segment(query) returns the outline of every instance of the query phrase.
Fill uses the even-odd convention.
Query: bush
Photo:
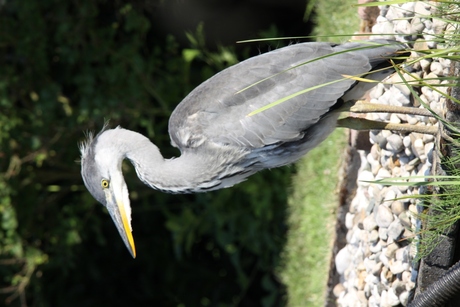
[[[162,306],[234,306],[275,305],[281,303],[283,290],[272,274],[285,238],[284,219],[287,187],[291,170],[287,168],[258,175],[230,190],[194,195],[169,195],[154,191],[141,184],[129,164],[124,165],[124,174],[131,192],[134,232],[138,253],[137,260],[131,259],[106,211],[87,193],[80,176],[78,142],[84,140],[83,131],[101,129],[105,120],[110,119],[110,126],[119,125],[142,133],[154,140],[166,156],[179,155],[169,144],[167,119],[177,103],[200,82],[237,59],[231,49],[221,47],[212,53],[205,49],[201,32],[190,36],[191,47],[183,50],[172,36],[155,34],[146,2],[123,3],[119,1],[43,1],[8,1],[0,5],[1,18],[0,129],[0,251],[1,301],[14,306],[22,303],[34,306],[140,306],[156,304]]]

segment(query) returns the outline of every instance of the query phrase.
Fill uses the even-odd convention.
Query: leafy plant
[[[283,290],[274,276],[274,270],[279,260],[279,251],[285,240],[285,206],[291,169],[287,168],[258,175],[249,181],[230,190],[199,195],[168,195],[151,190],[140,183],[128,163],[122,167],[130,189],[133,208],[133,226],[139,257],[135,260],[130,259],[109,217],[84,188],[80,174],[78,144],[87,129],[98,131],[108,118],[112,127],[118,125],[141,132],[154,140],[169,158],[179,153],[169,145],[167,129],[169,115],[178,102],[195,86],[221,69],[234,63],[237,58],[232,49],[221,47],[211,53],[203,44],[204,30],[198,28],[197,33],[189,34],[190,46],[184,50],[172,36],[158,34],[152,21],[153,7],[151,2],[95,1],[61,2],[45,0],[0,3],[2,38],[0,44],[0,213],[0,301],[12,305],[60,306],[131,305],[183,305],[250,306],[261,304],[272,306],[281,302]]]

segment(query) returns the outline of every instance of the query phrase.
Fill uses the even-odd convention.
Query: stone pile
[[[417,269],[412,266],[416,250],[410,239],[414,238],[417,221],[415,215],[419,209],[415,198],[406,198],[421,193],[417,187],[382,185],[371,182],[379,179],[430,175],[435,149],[435,136],[426,134],[414,133],[401,134],[388,131],[371,131],[369,137],[372,146],[369,151],[360,151],[361,163],[356,194],[345,217],[345,224],[347,229],[346,244],[336,255],[335,262],[341,281],[333,289],[338,306],[407,306],[416,285]],[[429,49],[439,48],[432,38],[446,30],[446,24],[433,16],[435,8],[426,2],[413,2],[400,5],[380,6],[380,13],[372,30],[376,38],[394,39],[403,42],[421,40],[415,47]],[[376,86],[369,94],[371,103],[424,108],[417,100],[413,98],[409,89],[401,83],[401,77],[396,74],[383,84]],[[447,83],[436,78],[449,75],[450,60],[425,59],[413,64],[410,74],[402,76],[409,81],[414,80],[414,76],[425,79],[427,83],[434,84]],[[394,123],[408,123],[412,125],[437,126],[436,118],[411,115],[382,113],[368,115],[368,119],[379,120]],[[442,93],[446,91],[448,87],[437,87],[441,94],[426,86],[415,87],[423,102],[440,115],[445,103]],[[420,56],[413,52],[412,57]],[[421,180],[412,177],[412,181]]]

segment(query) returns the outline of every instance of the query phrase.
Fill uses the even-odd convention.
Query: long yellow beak
[[[133,258],[136,258],[136,253],[135,246],[132,234],[129,217],[126,211],[124,203],[121,196],[117,197],[117,193],[112,193],[112,191],[106,190],[106,207],[122,239]]]
[[[132,233],[128,219],[123,203],[119,202],[117,202],[118,210],[119,210],[123,228],[124,236],[121,233],[120,233],[125,243],[133,258],[136,258],[136,253],[135,246],[133,238]],[[125,241],[124,235],[126,239]]]

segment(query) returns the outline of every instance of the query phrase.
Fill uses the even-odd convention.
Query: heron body
[[[130,220],[131,212],[127,187],[121,171],[122,161],[126,158],[132,162],[141,181],[152,188],[171,193],[183,193],[204,192],[233,186],[260,170],[277,167],[294,162],[320,143],[334,130],[339,113],[337,109],[346,102],[360,99],[374,84],[343,77],[347,75],[381,80],[393,71],[389,59],[405,46],[387,41],[371,41],[359,43],[347,43],[340,45],[325,43],[304,43],[292,45],[250,58],[220,72],[194,89],[176,108],[170,117],[169,130],[172,144],[180,149],[181,154],[179,158],[164,159],[159,150],[148,138],[136,132],[120,128],[104,129],[94,138],[91,134],[81,146],[83,180],[90,193],[107,208],[131,254],[135,256]],[[259,109],[282,99],[286,100],[258,113]],[[381,67],[391,67],[375,73],[370,72]]]

